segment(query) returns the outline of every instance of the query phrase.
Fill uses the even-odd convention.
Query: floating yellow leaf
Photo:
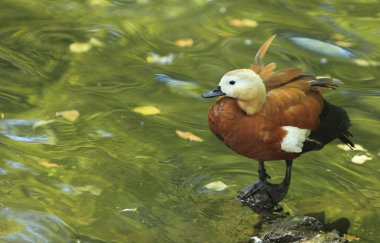
[[[90,0],[88,1],[90,5],[97,6],[112,6],[112,5],[109,1],[105,0]]]
[[[178,39],[180,40],[176,40],[175,44],[180,47],[188,47],[193,45],[193,40],[191,39]]]
[[[134,112],[139,113],[143,115],[155,115],[161,112],[160,111],[158,108],[157,108],[153,106],[140,106],[142,107],[137,107],[133,109]]]
[[[69,48],[71,52],[76,53],[84,53],[89,51],[92,47],[93,46],[89,43],[74,43],[70,44]]]
[[[49,162],[47,161],[41,161],[39,162],[38,163],[38,164],[45,168],[49,169],[54,168],[58,168],[59,166],[58,164]]]
[[[345,144],[340,144],[338,145],[337,146],[337,147],[345,151],[353,151],[351,150],[360,151],[367,151],[366,149],[359,144],[355,144],[355,147],[351,149],[351,147]]]
[[[68,110],[70,111],[66,111],[56,112],[56,116],[59,117],[61,117],[69,121],[74,121],[78,119],[80,114],[79,111],[75,110]]]
[[[359,66],[365,66],[363,67],[372,66],[380,66],[380,62],[370,60],[360,59],[356,59],[352,60],[355,61],[353,62]]]
[[[226,189],[228,186],[224,183],[221,181],[214,181],[216,182],[212,182],[204,186],[206,188],[210,190],[218,191],[222,191]]]
[[[184,139],[185,139],[196,142],[204,142],[202,141],[204,140],[190,132],[186,132],[178,130],[176,130],[176,134],[180,137]]]
[[[358,164],[362,164],[367,161],[370,160],[374,159],[373,158],[366,155],[356,155],[350,160],[354,163]]]
[[[93,46],[95,46],[100,47],[104,45],[103,42],[102,42],[96,38],[90,38],[89,43],[90,44]]]
[[[221,36],[226,38],[234,36],[232,35],[234,34],[227,32],[219,32],[218,34]]]
[[[357,241],[361,239],[360,238],[352,235],[346,234],[344,234],[344,239],[348,241],[349,242],[353,241]]]
[[[338,40],[342,40],[346,37],[344,35],[339,33],[334,33],[336,34],[332,35],[332,38]]]
[[[341,47],[352,47],[353,45],[353,43],[352,42],[344,41],[335,41],[335,44]]]
[[[150,55],[146,57],[146,61],[149,63],[153,63],[154,61],[154,60],[153,56]]]
[[[369,61],[368,61],[364,59],[354,59],[354,61],[357,65],[366,67],[369,66],[370,66]]]
[[[239,20],[241,19],[232,19],[228,21],[231,26],[238,27],[257,27],[258,25],[258,23],[256,21],[247,19]]]

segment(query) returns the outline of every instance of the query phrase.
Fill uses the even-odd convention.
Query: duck
[[[208,125],[213,134],[229,148],[238,154],[258,161],[258,180],[252,184],[239,191],[237,197],[243,205],[248,203],[250,199],[259,193],[266,193],[269,197],[273,204],[277,205],[287,195],[290,184],[293,160],[305,153],[320,150],[327,144],[336,139],[353,148],[354,144],[349,138],[353,136],[348,130],[351,125],[350,119],[346,111],[341,107],[329,103],[322,95],[322,89],[335,89],[344,83],[340,80],[329,77],[322,77],[304,73],[300,68],[294,67],[276,70],[276,63],[263,64],[263,59],[269,47],[277,35],[273,35],[259,49],[250,67],[229,71],[223,76],[215,89],[202,94],[203,98],[219,97],[209,110],[208,115]],[[285,161],[286,167],[284,180],[278,184],[273,184],[267,181],[271,178],[267,173],[265,167],[265,161]]]

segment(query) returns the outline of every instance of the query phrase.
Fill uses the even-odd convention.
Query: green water
[[[380,242],[380,150],[379,146],[380,124],[380,51],[380,3],[374,0],[328,1],[228,1],[196,0],[192,1],[106,0],[42,0],[38,1],[2,0],[0,4],[0,195],[0,239],[5,242],[69,242],[78,239],[82,242],[246,242],[252,234],[252,225],[259,220],[249,209],[241,207],[235,198],[236,192],[256,179],[257,163],[232,152],[213,136],[207,126],[207,112],[213,101],[200,99],[199,94],[214,87],[226,71],[248,66],[261,43],[276,33],[276,39],[265,60],[277,63],[279,67],[298,66],[310,73],[333,76],[344,81],[346,86],[324,93],[328,100],[345,108],[352,118],[354,141],[364,147],[368,152],[347,152],[337,148],[337,141],[318,152],[306,154],[295,161],[291,188],[283,204],[297,215],[316,213],[323,214],[327,224],[342,220],[349,226],[348,233],[361,238],[361,242]],[[267,167],[273,181],[280,181],[284,172],[283,162],[268,162]],[[161,113],[148,116],[133,112],[134,108],[147,105],[157,107]],[[204,142],[193,142],[177,137],[176,130],[189,131],[202,138]],[[229,187],[219,193],[203,187],[214,181],[221,181]],[[56,112],[77,110],[80,116],[72,121],[56,116]],[[165,74],[176,80],[188,80],[195,83],[158,82],[154,74]],[[365,154],[373,159],[361,164],[349,162],[353,156]],[[341,45],[345,50],[335,48],[326,43]],[[176,45],[176,40],[184,40],[184,47]]]

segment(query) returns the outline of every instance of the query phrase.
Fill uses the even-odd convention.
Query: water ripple
[[[26,211],[16,210],[9,208],[2,208],[0,212],[1,217],[6,221],[6,227],[2,229],[2,234],[0,237],[1,240],[8,242],[70,242],[75,238],[72,229],[61,219],[51,214],[34,211]]]

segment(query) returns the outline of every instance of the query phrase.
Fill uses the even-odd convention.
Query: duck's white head
[[[264,92],[265,95],[265,86],[260,76],[253,71],[249,69],[238,69],[229,72],[224,75],[221,80],[219,84],[221,90],[226,96],[238,99],[244,101],[255,99]]]
[[[213,90],[202,95],[204,98],[208,98],[213,97],[224,95],[233,98],[237,99],[239,105],[246,113],[250,115],[256,113],[262,107],[265,102],[266,98],[266,90],[265,85],[263,81],[260,76],[250,69],[239,69],[228,72],[224,75],[221,80],[217,88]]]

